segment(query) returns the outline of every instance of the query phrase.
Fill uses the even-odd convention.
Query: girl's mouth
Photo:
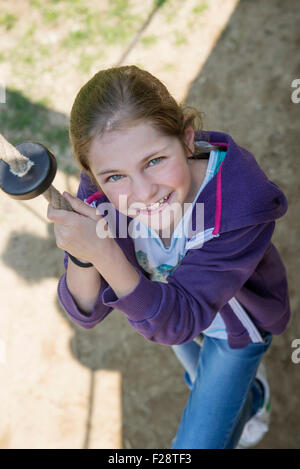
[[[143,209],[137,209],[137,214],[143,214],[152,215],[160,212],[163,211],[166,206],[169,205],[173,198],[174,191],[172,191],[168,196],[166,200],[159,204],[158,208],[155,208],[151,210]]]

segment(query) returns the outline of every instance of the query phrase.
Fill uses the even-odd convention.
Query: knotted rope
[[[12,145],[5,139],[0,132],[0,157],[4,162],[8,164],[12,173],[16,176],[21,178],[25,176],[30,170],[30,168],[35,164],[29,158],[23,155]],[[74,211],[69,203],[52,184],[43,194],[43,195],[52,206],[57,209],[61,209],[65,210]]]

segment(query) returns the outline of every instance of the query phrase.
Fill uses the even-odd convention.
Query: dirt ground
[[[52,224],[46,219],[47,201],[42,197],[29,201],[16,201],[0,193],[1,258],[0,271],[2,302],[0,320],[0,381],[5,384],[0,391],[0,448],[169,448],[188,397],[188,390],[183,380],[183,370],[169,347],[148,342],[133,330],[120,311],[115,310],[100,324],[88,331],[72,324],[58,302],[56,291],[58,279],[64,271],[61,251],[56,247]],[[205,129],[229,132],[239,144],[252,151],[270,179],[280,186],[287,196],[289,209],[285,217],[278,221],[273,239],[286,265],[291,299],[292,317],[285,332],[275,337],[266,357],[272,398],[272,419],[270,431],[257,448],[281,448],[294,449],[300,447],[299,402],[300,364],[292,360],[292,340],[300,339],[299,296],[299,172],[298,168],[300,105],[291,101],[292,81],[300,77],[299,49],[300,45],[300,10],[298,0],[242,1],[211,1],[198,26],[192,28],[186,42],[179,48],[172,47],[168,40],[168,24],[159,10],[124,56],[127,47],[116,47],[104,66],[140,63],[165,83],[176,98],[205,111]],[[78,76],[71,85],[69,77],[60,72],[58,78],[56,108],[47,110],[49,120],[65,120],[80,83]],[[76,193],[79,177],[59,170],[54,183],[58,189]],[[140,47],[141,37],[160,30],[160,41],[146,50]],[[196,3],[189,0],[180,9],[177,19],[179,31],[188,13],[188,7]],[[172,66],[162,67],[165,57]]]

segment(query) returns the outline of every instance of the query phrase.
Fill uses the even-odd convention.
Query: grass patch
[[[141,43],[144,47],[150,47],[155,44],[156,44],[159,38],[157,37],[159,36],[152,35],[150,36],[144,36],[146,37],[142,38]]]
[[[52,9],[44,9],[43,12],[43,18],[45,23],[47,24],[51,24],[57,22],[60,16],[60,12]]]
[[[46,121],[46,117],[42,107],[31,102],[17,90],[10,90],[6,90],[6,106],[0,113],[0,120],[1,128],[6,129],[11,133],[22,131],[26,131],[27,135],[29,128],[32,135],[40,133]]]
[[[163,70],[166,72],[171,72],[177,70],[177,65],[173,63],[167,63],[163,66]]]
[[[180,31],[174,31],[175,40],[175,44],[176,46],[180,46],[183,45],[187,43],[186,35],[184,34]]]
[[[111,0],[109,3],[109,8],[107,13],[107,17],[110,18],[123,18],[123,19],[129,14],[130,2],[129,0]]]
[[[96,11],[92,11],[80,4],[69,13],[77,27],[76,31],[68,32],[61,43],[61,46],[68,49],[74,49],[87,44],[95,44],[100,42],[100,44],[111,45],[124,42],[129,39],[140,24],[143,19],[130,13],[130,2],[127,0],[115,0],[110,2],[108,10],[103,12]]]
[[[12,144],[17,144],[21,141],[37,141],[43,144],[50,149],[55,147],[62,154],[66,153],[70,145],[69,141],[67,120],[65,125],[54,126],[51,122],[56,120],[50,115],[54,112],[48,109],[49,101],[47,97],[44,98],[35,103],[31,101],[17,90],[10,89],[6,91],[6,102],[5,106],[0,106],[0,127],[2,132],[10,140]]]
[[[75,162],[71,161],[64,161],[59,169],[60,169],[66,174],[71,175],[69,176],[74,175],[79,176],[80,172],[80,171]]]
[[[77,65],[78,70],[84,73],[89,74],[92,68],[95,63],[100,60],[102,61],[106,58],[106,54],[102,51],[101,50],[96,54],[90,54],[83,52],[80,55],[79,59],[78,66]]]
[[[4,29],[8,31],[10,30],[14,27],[17,21],[17,16],[11,13],[3,13],[1,14],[0,15],[0,26],[6,28]]]
[[[28,55],[23,57],[25,58],[23,59],[25,63],[31,65],[35,63],[35,60],[33,56],[32,55]]]
[[[168,0],[154,0],[154,5],[155,7],[159,7],[159,8],[163,6],[164,4],[168,2]]]
[[[55,147],[59,148],[60,153],[65,153],[68,148],[70,144],[69,141],[68,128],[66,127],[51,127],[45,130],[44,129],[43,136],[44,140],[49,146],[49,148],[54,148]]]
[[[201,2],[199,6],[198,4],[197,6],[193,8],[192,13],[196,15],[201,15],[208,7],[208,6],[207,2]]]
[[[81,45],[82,43],[87,42],[88,39],[93,37],[93,35],[91,31],[87,30],[78,30],[76,31],[71,31],[65,38],[61,43],[61,46],[67,49],[71,50]]]

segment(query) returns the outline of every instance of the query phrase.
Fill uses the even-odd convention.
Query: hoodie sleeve
[[[210,325],[217,313],[241,288],[254,271],[262,258],[270,242],[275,226],[275,222],[269,222],[224,233],[207,242],[199,249],[189,250],[179,265],[167,279],[167,283],[152,281],[139,272],[139,282],[133,291],[119,299],[109,285],[103,293],[103,303],[107,306],[116,308],[124,313],[132,326],[148,340],[166,345],[171,345],[188,343]]]
[[[90,314],[87,314],[79,309],[75,301],[68,288],[66,280],[66,272],[60,277],[57,290],[60,303],[70,320],[83,328],[88,329],[92,328],[101,321],[111,312],[113,308],[103,304],[102,297],[103,292],[109,286],[105,279],[101,276],[101,285],[98,297]],[[94,186],[90,186],[89,179],[81,172],[81,179],[77,194],[77,197],[83,200],[93,193],[98,189]],[[69,258],[68,253],[64,251],[65,254],[64,259],[64,268],[67,269],[68,262]]]

